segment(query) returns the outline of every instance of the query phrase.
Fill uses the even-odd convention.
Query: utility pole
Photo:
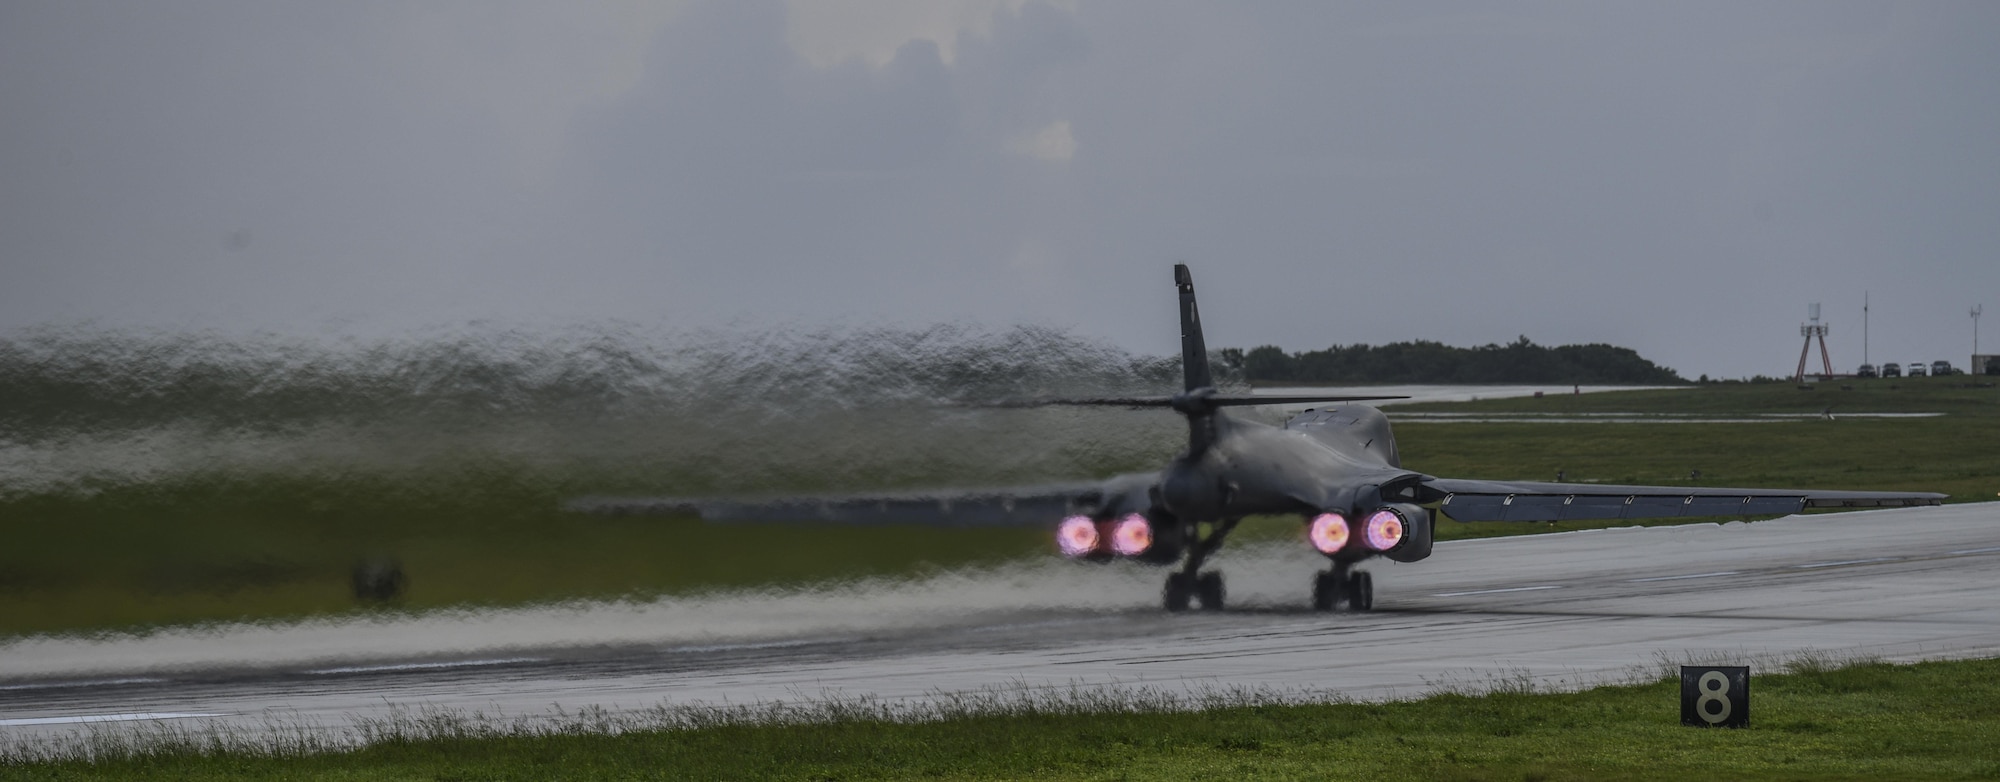
[[[1971,307],[1970,314],[1973,321],[1973,354],[1975,358],[1979,355],[1978,350],[1978,324],[1979,318],[1982,312],[1982,305],[1976,304]],[[1976,369],[1968,368],[1970,374],[1977,374],[1983,372],[1984,368],[1980,367]]]
[[[1868,344],[1868,329],[1869,313],[1868,292],[1864,291],[1864,364],[1873,364],[1869,359]]]

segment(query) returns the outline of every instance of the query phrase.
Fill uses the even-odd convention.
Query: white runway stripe
[[[17,727],[47,725],[80,724],[176,719],[222,717],[223,713],[189,712],[141,712],[137,713],[90,715],[60,716],[56,717],[0,719],[0,727]]]
[[[1558,585],[1535,586],[1466,591],[1434,594],[1437,597],[1449,597],[1531,591],[1557,589],[1562,587]]]
[[[429,670],[542,662],[547,658],[533,657],[510,658],[389,664],[335,667],[309,670],[304,673],[315,675],[326,675],[377,672]]]
[[[1705,573],[1632,579],[1628,580],[1629,583],[1637,583],[1682,580],[1719,577],[1737,574],[1741,571],[1720,571]]]
[[[1883,562],[1898,561],[1899,557],[1877,557],[1873,558],[1812,563],[1791,566],[1796,569],[1808,569]]]
[[[74,680],[5,685],[0,685],[0,691],[12,691],[80,687],[113,686],[131,684],[157,683],[166,681],[165,679],[150,677],[130,677],[124,678],[89,680]]]

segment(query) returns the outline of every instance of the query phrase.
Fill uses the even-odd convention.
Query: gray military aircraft
[[[1809,508],[1873,508],[1939,504],[1945,495],[1932,493],[1671,487],[1444,479],[1402,467],[1387,418],[1372,406],[1342,403],[1398,397],[1268,396],[1224,395],[1213,384],[1190,271],[1175,265],[1182,331],[1183,391],[1170,397],[1047,399],[1014,404],[1169,407],[1187,419],[1188,447],[1158,472],[1126,474],[1099,481],[1018,488],[755,499],[589,498],[570,503],[573,509],[591,512],[693,514],[707,521],[810,521],[867,524],[1041,525],[1052,528],[1059,551],[1072,558],[1097,562],[1120,558],[1179,568],[1165,579],[1164,604],[1169,611],[1222,608],[1226,596],[1221,573],[1201,568],[1243,518],[1257,514],[1302,518],[1309,543],[1331,563],[1312,582],[1312,604],[1318,610],[1369,610],[1373,605],[1372,579],[1355,566],[1374,557],[1409,563],[1431,556],[1434,520],[1443,515],[1460,522],[1585,520],[1794,514]],[[1222,408],[1253,405],[1328,403],[1333,407],[1307,409],[1278,426],[1228,416]]]

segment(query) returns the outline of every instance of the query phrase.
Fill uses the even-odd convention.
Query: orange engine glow
[[[1110,534],[1112,551],[1122,556],[1136,556],[1148,550],[1153,545],[1153,533],[1150,525],[1141,514],[1126,514],[1113,525]]]
[[[1365,536],[1367,545],[1373,550],[1386,552],[1394,549],[1403,542],[1406,530],[1405,522],[1401,515],[1387,508],[1381,508],[1369,515],[1365,525]]]
[[[1347,520],[1342,514],[1329,512],[1313,518],[1308,526],[1308,536],[1311,543],[1321,553],[1329,555],[1337,553],[1347,545],[1350,533]]]
[[[1065,518],[1058,526],[1056,536],[1059,549],[1063,555],[1074,558],[1089,555],[1099,547],[1100,537],[1096,524],[1087,517],[1078,515]]]

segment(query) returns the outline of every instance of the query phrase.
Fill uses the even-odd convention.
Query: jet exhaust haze
[[[1163,593],[1166,610],[1222,609],[1226,595],[1221,572],[1202,569],[1241,521],[1253,515],[1295,516],[1306,524],[1308,541],[1330,564],[1312,580],[1312,604],[1319,609],[1369,610],[1373,603],[1372,577],[1354,567],[1375,557],[1414,563],[1431,555],[1433,520],[1445,515],[1460,521],[1543,521],[1796,513],[1810,507],[1892,507],[1939,504],[1945,496],[1932,493],[1628,486],[1451,479],[1428,475],[1402,466],[1387,418],[1372,406],[1336,404],[1383,397],[1243,396],[1222,394],[1212,377],[1191,271],[1181,263],[1174,266],[1182,345],[1182,390],[1173,396],[1045,399],[1049,405],[1169,407],[1187,421],[1186,447],[1157,471],[1128,473],[1088,485],[1062,484],[993,489],[741,499],[597,498],[578,500],[572,507],[600,512],[692,514],[718,521],[819,521],[866,524],[931,522],[936,524],[1054,526],[1058,549],[1071,558],[1092,561],[1126,558],[1179,568],[1166,578]],[[1323,403],[1275,426],[1225,414],[1224,408],[1288,403]]]

